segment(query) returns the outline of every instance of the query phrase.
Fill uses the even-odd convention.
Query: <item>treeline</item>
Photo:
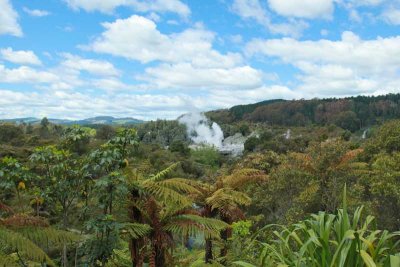
[[[347,130],[354,131],[377,124],[389,119],[399,118],[400,112],[400,94],[389,94],[381,96],[361,96],[338,99],[334,98],[330,99],[294,100],[290,101],[280,100],[265,101],[256,104],[236,106],[228,110],[222,111],[210,112],[209,116],[221,123],[230,123],[245,120],[243,121],[260,122],[272,125],[290,126],[327,125],[333,124]]]

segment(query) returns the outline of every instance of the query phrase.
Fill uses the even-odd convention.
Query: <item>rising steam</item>
[[[218,124],[214,122],[211,125],[209,121],[202,113],[190,113],[184,115],[178,119],[179,122],[186,125],[187,129],[188,135],[195,144],[212,145],[219,149],[223,147],[223,138],[224,140],[223,132]]]
[[[242,136],[240,133],[237,134],[224,139],[224,135],[222,129],[217,123],[213,122],[212,123],[206,118],[204,114],[200,113],[190,113],[184,115],[178,119],[179,122],[186,125],[188,135],[193,142],[197,145],[208,145],[213,146],[221,152],[234,155],[239,155],[243,152],[244,148],[244,143],[247,138]]]

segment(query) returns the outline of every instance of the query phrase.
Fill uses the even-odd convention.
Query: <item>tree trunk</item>
[[[68,262],[67,251],[67,247],[65,243],[63,247],[63,252],[62,257],[63,267],[68,267]]]
[[[213,246],[212,241],[210,238],[206,238],[205,241],[205,263],[211,263],[211,262],[213,259],[213,253],[212,248]],[[212,211],[212,210],[211,206],[207,205],[204,207],[204,211],[202,213],[203,217],[210,218],[214,218],[216,215],[216,211]]]
[[[211,263],[211,262],[213,259],[212,244],[212,240],[210,239],[206,239],[205,244],[205,263]]]
[[[129,241],[129,246],[132,264],[132,267],[141,267],[143,266],[143,262],[141,252],[141,250],[143,246],[143,240],[142,238],[136,239],[131,238]],[[132,206],[131,206],[129,210],[129,215],[131,222],[136,223],[141,223],[142,221],[142,215],[140,211],[136,207]],[[139,192],[136,190],[132,190],[131,193],[131,201],[133,201],[137,200],[140,196],[139,197]]]
[[[232,229],[229,227],[221,231],[220,235],[223,242],[223,247],[221,248],[220,255],[222,257],[226,257],[228,250],[228,241],[232,236]],[[232,220],[230,218],[223,216],[222,215],[221,219],[228,224],[232,224]]]
[[[164,267],[165,265],[165,250],[161,247],[157,245],[155,247],[155,267]]]

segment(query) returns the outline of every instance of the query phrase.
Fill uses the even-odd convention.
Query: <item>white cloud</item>
[[[395,25],[400,25],[400,9],[397,9],[392,7],[388,9],[383,12],[382,17],[387,23]]]
[[[225,88],[229,87],[233,89],[252,88],[262,85],[262,73],[254,68],[245,65],[241,55],[237,53],[230,53],[222,54],[213,48],[213,42],[215,38],[215,34],[204,29],[201,24],[182,32],[167,35],[160,32],[155,23],[147,18],[135,15],[125,19],[119,19],[111,23],[104,23],[105,31],[89,47],[92,51],[107,53],[146,63],[155,61],[161,64],[146,69],[144,74],[136,77],[149,83],[146,87],[168,89],[200,89]]]
[[[180,33],[165,35],[158,31],[156,24],[152,21],[144,17],[134,15],[126,19],[119,19],[111,23],[102,23],[106,30],[93,43],[89,45],[89,49],[98,52],[111,54],[146,63],[153,61],[176,62],[189,61],[196,65],[206,65],[211,67],[222,66],[232,66],[241,61],[241,55],[230,53],[223,55],[217,51],[212,49],[212,43],[214,39],[214,33],[203,29],[201,25],[196,28],[186,30]]]
[[[207,95],[193,96],[185,94],[168,95],[147,93],[143,94],[121,93],[123,94],[88,94],[76,92],[67,92],[55,90],[42,91],[38,92],[21,92],[3,89],[0,89],[0,118],[31,117],[29,116],[57,118],[79,119],[102,115],[109,115],[119,117],[125,117],[130,116],[146,120],[158,118],[164,118],[175,119],[180,115],[195,109],[200,110],[208,110],[218,108],[227,108],[233,105],[256,102],[268,98],[281,98],[290,99],[298,97],[298,94],[283,86],[265,86],[254,89],[240,91],[234,94],[228,90],[218,90]]]
[[[218,90],[211,92],[208,98],[208,103],[211,103],[211,107],[216,109],[219,108],[229,108],[235,105],[239,105],[253,103],[261,101],[268,99],[298,99],[304,97],[304,95],[302,92],[294,91],[285,86],[276,85],[268,86],[263,86],[249,90],[235,91],[234,95],[231,90]]]
[[[372,94],[380,90],[392,91],[399,88],[393,81],[399,81],[398,74],[400,70],[400,36],[384,38],[379,37],[373,40],[363,40],[352,32],[343,32],[341,40],[337,41],[326,40],[310,41],[300,41],[289,38],[266,40],[254,40],[247,45],[246,50],[249,55],[260,54],[281,59],[285,64],[289,64],[297,68],[301,74],[297,76],[300,83],[297,89],[313,96],[317,95],[336,96],[354,94]]]
[[[238,15],[245,20],[255,20],[259,24],[263,26],[268,29],[271,33],[287,35],[296,37],[300,36],[303,31],[308,27],[308,24],[302,21],[295,20],[291,19],[286,23],[273,23],[265,8],[261,4],[259,0],[234,0],[232,7],[232,11]]]
[[[46,71],[39,71],[35,69],[26,66],[22,66],[17,68],[7,69],[4,65],[0,65],[0,82],[9,83],[51,83],[56,82],[60,79],[54,74]]]
[[[319,18],[323,18],[327,19],[331,18],[334,10],[334,0],[317,0],[319,1],[311,0],[301,0],[303,1],[295,0],[268,0],[269,5],[270,9],[271,9],[280,15],[288,17],[294,17],[312,19]]]
[[[50,15],[50,12],[49,12],[45,10],[34,9],[30,9],[26,7],[23,7],[23,11],[30,15],[31,16],[38,17],[42,17]]]
[[[3,59],[13,63],[20,64],[41,65],[41,61],[39,59],[35,54],[33,51],[24,50],[20,50],[16,51],[9,47],[4,49],[0,49],[0,54]]]
[[[108,78],[96,79],[91,82],[92,85],[97,88],[100,89],[104,90],[111,93],[118,91],[130,89],[134,89],[134,87],[124,83],[118,79],[114,78],[110,77],[112,78]]]
[[[61,64],[62,66],[67,68],[71,70],[81,71],[85,71],[91,74],[103,76],[116,76],[120,75],[120,71],[115,68],[114,65],[107,61],[101,60],[90,59],[82,58],[78,56],[66,53],[63,55],[65,59]]]
[[[11,0],[0,0],[0,35],[3,34],[8,34],[13,35],[19,37],[23,35],[22,32],[21,28],[18,22],[18,15],[16,11],[14,10],[10,1]]]
[[[74,9],[82,9],[89,12],[94,11],[99,11],[105,13],[111,13],[118,7],[122,6],[126,6],[134,8],[137,12],[171,12],[179,14],[181,16],[185,17],[189,16],[191,11],[187,5],[178,0],[154,0],[150,1],[146,0],[65,0],[70,7]]]
[[[183,95],[178,95],[172,96],[153,94],[116,94],[94,95],[75,92],[67,92],[54,90],[48,91],[24,93],[5,89],[0,89],[0,118],[26,117],[31,116],[41,117],[79,119],[102,115],[107,115],[119,117],[123,117],[132,116],[141,119],[168,118],[175,118],[191,109],[195,104],[195,98]]]
[[[363,75],[358,75],[356,69],[340,65],[321,65],[302,62],[297,64],[297,67],[304,73],[299,78],[302,84],[296,89],[306,95],[317,96],[330,96],[335,95],[344,96],[348,96],[374,93],[375,91],[380,89],[380,86],[384,86],[377,79],[364,77]]]
[[[208,89],[217,90],[223,88],[232,90],[247,89],[258,87],[262,85],[262,72],[248,66],[228,68],[197,68],[189,63],[180,63],[178,64],[165,64],[152,68],[146,68],[146,74],[142,78],[158,88],[167,89],[173,88],[193,90],[194,89]]]

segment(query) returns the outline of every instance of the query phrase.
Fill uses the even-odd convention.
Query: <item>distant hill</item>
[[[123,118],[116,118],[109,116],[99,116],[80,120],[74,120],[54,119],[50,118],[49,120],[51,123],[63,125],[71,125],[75,124],[80,125],[96,125],[100,124],[115,125],[122,125],[139,124],[144,122],[144,121],[129,117]],[[7,122],[24,123],[28,123],[35,124],[40,123],[41,119],[32,117],[23,118],[7,119],[0,120],[0,122]]]
[[[343,98],[335,98],[302,100],[285,100],[279,99],[273,100],[269,100],[253,104],[235,106],[229,109],[212,111],[207,113],[208,117],[220,124],[229,124],[243,121],[257,123],[266,123],[271,125],[288,126],[329,125],[336,125],[344,129],[355,131],[375,125],[390,119],[400,119],[400,94],[389,94],[378,96],[359,96]]]

